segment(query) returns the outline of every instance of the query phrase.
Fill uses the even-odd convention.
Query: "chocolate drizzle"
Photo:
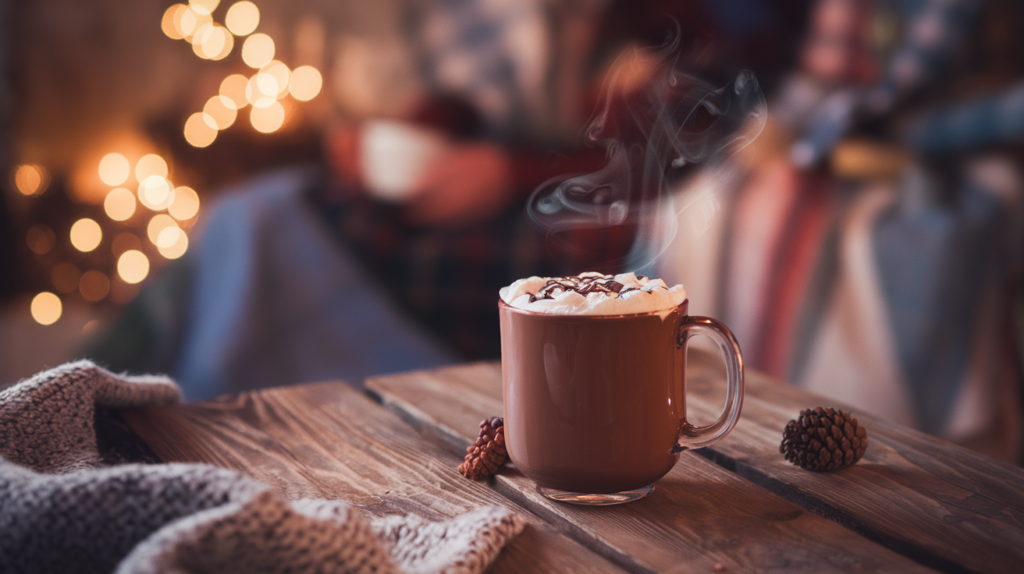
[[[584,273],[580,275],[550,279],[534,294],[530,294],[529,302],[532,303],[538,300],[552,300],[556,294],[572,291],[584,296],[594,293],[602,293],[617,297],[629,292],[640,290],[635,287],[625,288],[623,284],[614,280],[614,276],[597,273]],[[636,276],[640,281],[648,279],[644,276]]]

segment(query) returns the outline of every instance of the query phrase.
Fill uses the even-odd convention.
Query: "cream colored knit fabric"
[[[502,507],[484,507],[443,522],[430,522],[415,516],[366,517],[342,501],[312,500],[290,501],[251,478],[231,470],[197,464],[124,465],[102,468],[93,423],[96,405],[124,407],[177,402],[180,395],[174,382],[162,377],[127,377],[115,375],[85,360],[43,372],[0,393],[0,564],[5,572],[115,572],[119,574],[232,572],[281,573],[346,572],[481,573],[507,543],[524,528],[524,520]]]

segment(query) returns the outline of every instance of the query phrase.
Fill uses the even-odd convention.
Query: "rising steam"
[[[674,174],[688,164],[701,163],[718,168],[724,160],[751,142],[763,129],[767,113],[765,98],[753,73],[744,70],[731,83],[717,88],[705,81],[676,69],[676,45],[670,45],[656,52],[633,51],[621,57],[603,91],[601,105],[585,130],[586,143],[606,149],[605,167],[591,174],[557,177],[535,190],[527,206],[527,217],[547,233],[550,240],[567,245],[558,234],[564,231],[625,225],[635,227],[637,235],[627,256],[607,263],[635,270],[653,262],[674,239],[678,215],[699,198],[690,197],[683,205],[667,188]]]

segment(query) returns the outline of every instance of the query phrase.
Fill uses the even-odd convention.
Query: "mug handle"
[[[706,335],[716,343],[724,356],[726,367],[727,395],[726,402],[721,415],[715,422],[704,426],[694,426],[683,420],[677,442],[671,451],[675,453],[686,450],[701,448],[713,444],[728,434],[738,421],[744,397],[744,371],[743,360],[739,345],[731,331],[722,323],[712,318],[696,316],[687,316],[680,323],[676,347],[681,349],[688,339],[695,335]]]

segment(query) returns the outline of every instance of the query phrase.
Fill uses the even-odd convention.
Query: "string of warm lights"
[[[260,12],[255,3],[245,0],[234,3],[225,12],[222,25],[213,18],[221,0],[190,0],[188,4],[174,4],[164,12],[160,28],[169,39],[188,41],[197,57],[214,61],[223,60],[233,52],[237,38],[243,38],[240,54],[243,64],[257,71],[250,76],[236,73],[223,78],[218,93],[207,100],[202,110],[191,115],[184,124],[183,135],[189,144],[200,149],[213,144],[219,132],[234,125],[240,113],[249,106],[249,123],[258,132],[268,134],[278,131],[286,121],[288,98],[305,103],[320,94],[324,78],[316,67],[305,65],[292,69],[276,57],[275,41],[268,34],[255,32],[260,22]],[[173,185],[167,161],[155,152],[140,156],[133,165],[126,154],[114,151],[103,156],[97,167],[100,180],[109,188],[103,200],[103,211],[112,225],[145,226],[144,232],[115,229],[111,249],[116,261],[114,274],[127,285],[138,284],[149,275],[151,264],[139,235],[145,236],[163,258],[170,260],[183,256],[188,248],[188,231],[199,215],[200,198],[193,188]],[[77,291],[87,302],[101,302],[112,292],[112,277],[96,269],[82,271],[72,262],[60,261],[51,268],[51,279],[56,292],[68,295]],[[81,217],[70,227],[68,238],[73,248],[83,253],[92,252],[103,243],[103,225],[91,217]],[[16,167],[13,178],[16,189],[27,198],[41,195],[49,187],[50,173],[41,165],[27,164]],[[30,310],[34,320],[43,325],[54,324],[63,314],[62,298],[52,291],[39,292],[31,301]],[[58,245],[56,232],[42,223],[30,228],[25,238],[30,250],[40,256],[48,253]],[[142,215],[139,204],[153,215]]]
[[[245,38],[241,50],[241,61],[258,72],[248,77],[242,74],[231,74],[222,81],[218,94],[207,100],[202,111],[192,114],[185,122],[183,133],[187,143],[198,148],[207,147],[215,141],[218,133],[234,125],[240,111],[251,105],[249,119],[252,127],[260,133],[272,133],[280,129],[286,120],[286,107],[282,103],[287,96],[301,103],[315,98],[323,87],[322,75],[315,67],[303,65],[291,70],[283,61],[274,59],[276,49],[274,40],[267,34],[255,32],[260,22],[260,12],[256,5],[246,0],[234,3],[226,12],[222,26],[212,16],[220,0],[191,0],[189,4],[174,4],[165,11],[161,24],[164,34],[170,38],[190,42],[196,55],[203,59],[220,60],[227,57],[234,49],[234,37]]]
[[[163,258],[170,260],[183,256],[188,248],[187,228],[191,227],[199,213],[200,201],[198,194],[191,187],[174,185],[169,178],[169,166],[164,158],[154,153],[143,155],[133,165],[123,153],[110,152],[100,160],[97,169],[99,179],[110,188],[103,201],[104,214],[113,222],[123,224],[130,221],[138,212],[138,203],[154,214],[150,216],[143,215],[139,220],[146,220],[145,235]],[[88,302],[103,301],[111,291],[111,279],[102,271],[88,270],[83,273],[72,263],[62,260],[51,269],[51,278],[56,291],[66,294],[77,292]],[[121,231],[110,244],[116,260],[115,271],[120,280],[130,285],[139,283],[148,276],[151,263],[143,249],[142,241],[132,231]],[[81,217],[70,226],[68,238],[73,248],[83,253],[92,252],[102,244],[104,232],[100,223],[89,217]],[[40,166],[27,164],[15,169],[14,181],[16,189],[25,196],[37,196],[45,192],[49,181],[48,172]],[[31,315],[39,324],[48,325],[58,321],[63,311],[62,299],[54,292],[44,291],[34,297],[30,306]],[[56,234],[47,225],[37,224],[28,231],[26,239],[29,249],[38,255],[46,255],[58,244]],[[137,187],[134,193],[125,186],[133,176]]]

